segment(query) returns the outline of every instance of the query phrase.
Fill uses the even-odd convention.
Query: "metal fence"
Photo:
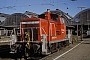
[[[0,42],[9,42],[11,40],[10,37],[12,30],[7,30],[4,29],[0,30]]]

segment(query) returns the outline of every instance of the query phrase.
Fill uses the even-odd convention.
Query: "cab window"
[[[58,21],[58,15],[54,14],[51,14],[51,19],[55,21]]]

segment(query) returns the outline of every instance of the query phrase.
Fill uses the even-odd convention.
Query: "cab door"
[[[51,30],[50,28],[51,32],[51,36],[56,36],[56,31],[55,24],[54,23],[50,23],[51,28],[50,26]]]

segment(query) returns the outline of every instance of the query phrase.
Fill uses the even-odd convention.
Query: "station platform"
[[[71,48],[69,47],[67,48],[67,47],[65,49],[63,49],[62,50],[51,55],[49,55],[49,56],[41,60],[90,60],[90,38],[85,38],[85,39],[83,39],[84,40],[80,42]],[[70,48],[69,50],[68,48]],[[65,49],[66,49],[66,50]],[[68,49],[68,50],[67,49]],[[64,50],[65,50],[65,51]],[[67,50],[67,51],[66,50]],[[63,52],[64,51],[64,52]],[[62,52],[63,52],[63,53]]]

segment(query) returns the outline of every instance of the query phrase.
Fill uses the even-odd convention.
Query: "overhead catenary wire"
[[[0,9],[5,9],[6,8],[6,9],[13,9],[18,7],[29,7],[29,6],[33,6],[29,4],[29,5],[20,5],[20,6],[15,6],[15,5],[14,6],[4,6],[4,7],[0,7]],[[53,4],[50,4],[50,3],[47,4],[46,3],[44,4],[43,2],[42,4],[38,4],[38,5],[51,5],[51,6],[54,6]],[[33,4],[34,6],[35,4]],[[37,5],[37,4],[36,5]]]
[[[45,2],[43,3],[39,4],[41,3],[37,4],[33,4],[21,5],[17,5],[17,0],[12,4],[14,5],[10,5],[8,6],[7,7],[6,2],[3,7],[0,7],[0,9],[15,9],[16,11],[17,7],[29,7],[35,5],[42,5],[40,6],[46,5],[55,6],[55,4],[64,3],[62,4],[67,5],[66,2],[74,1],[78,1],[76,0],[63,0],[65,1],[61,0],[55,1],[54,0],[50,0],[49,2],[45,0],[42,0]],[[68,7],[67,8],[68,10]]]

